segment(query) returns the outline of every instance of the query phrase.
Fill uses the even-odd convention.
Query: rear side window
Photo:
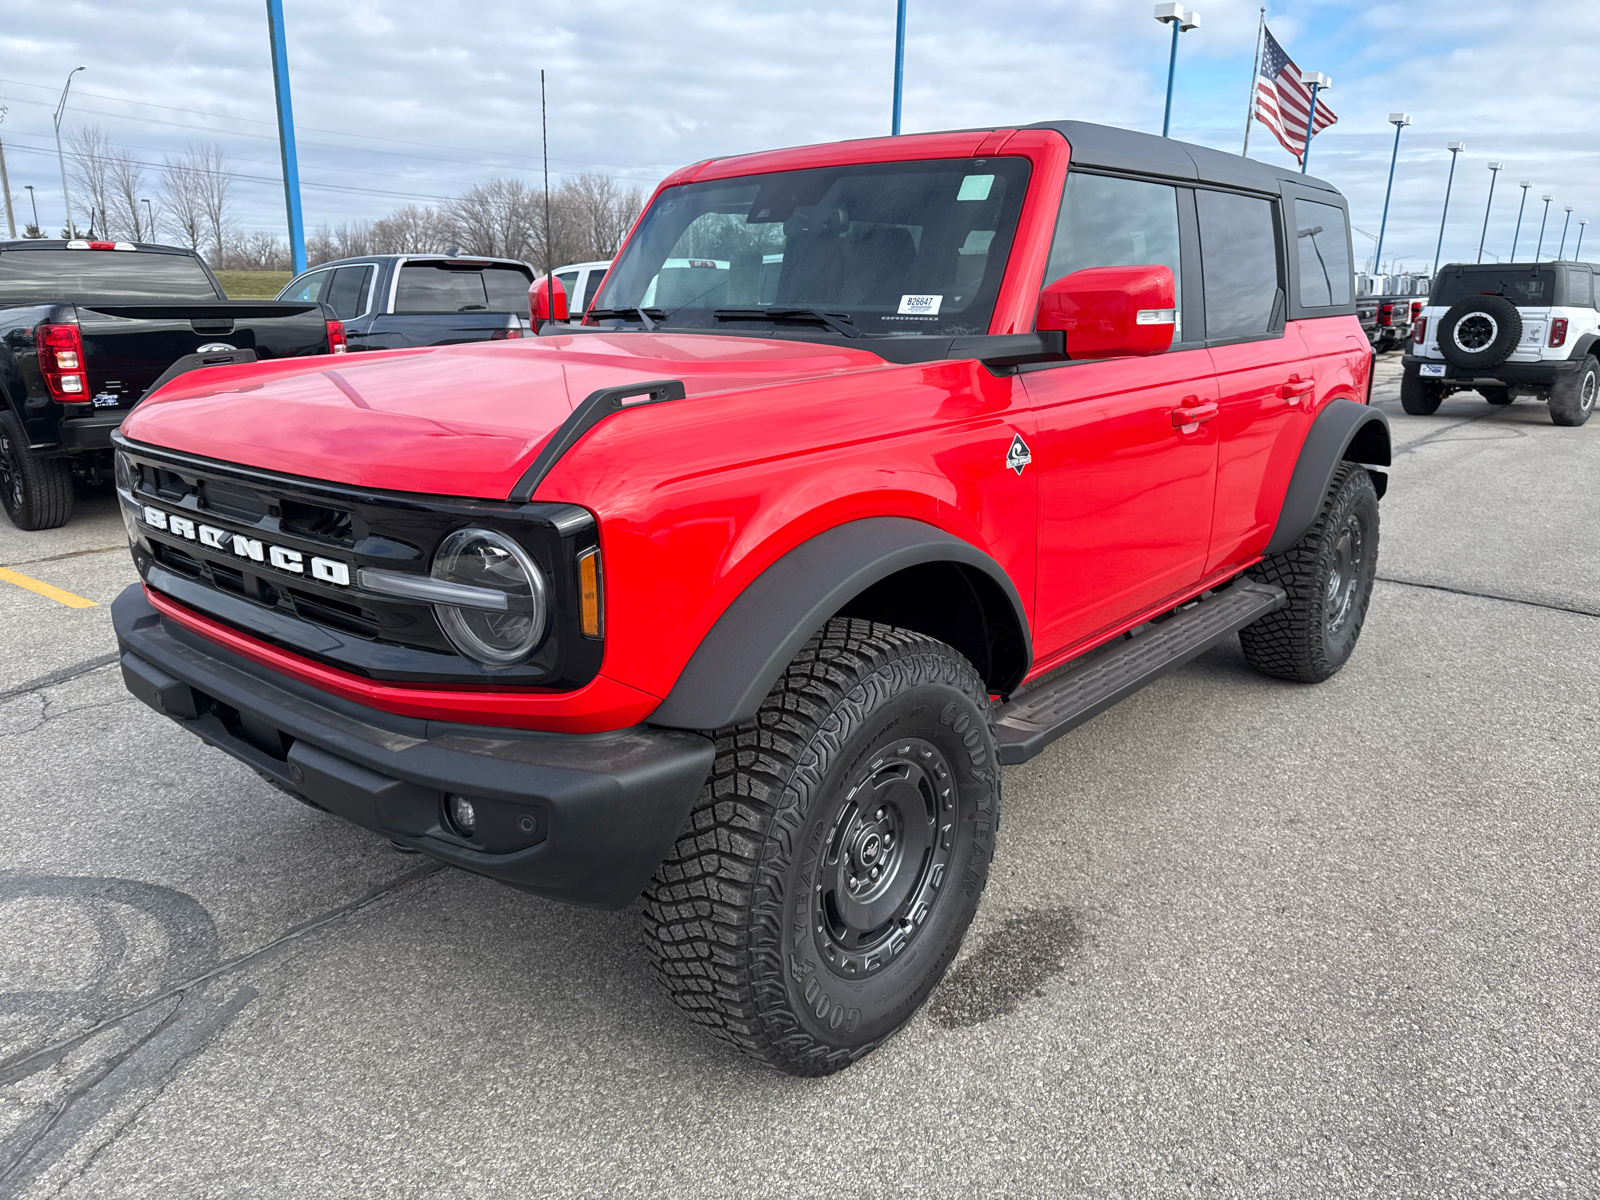
[[[1296,198],[1294,205],[1299,272],[1299,304],[1306,308],[1347,305],[1350,300],[1351,267],[1345,212],[1336,206]]]
[[[1266,200],[1229,193],[1199,190],[1196,195],[1200,233],[1207,339],[1232,338],[1266,334],[1270,329],[1280,284],[1272,203]]]
[[[107,301],[142,302],[176,300],[215,301],[221,298],[198,260],[184,255],[145,252],[45,249],[0,252],[0,300],[9,303],[80,298]]]
[[[1593,307],[1594,303],[1592,277],[1589,271],[1579,268],[1569,268],[1568,273],[1566,305],[1573,307]]]
[[[371,266],[351,266],[339,268],[330,274],[334,275],[322,298],[333,309],[336,316],[342,320],[353,319],[365,312],[367,293],[375,268]]]
[[[1179,290],[1178,309],[1182,311],[1177,198],[1174,186],[1084,173],[1071,173],[1068,177],[1045,278],[1047,284],[1080,269],[1103,266],[1164,265],[1172,271]],[[1181,340],[1181,329],[1175,331],[1174,340]]]

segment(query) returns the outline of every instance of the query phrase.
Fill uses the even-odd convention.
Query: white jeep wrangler
[[[1522,396],[1546,401],[1555,425],[1583,426],[1594,409],[1600,376],[1596,342],[1600,342],[1600,312],[1596,308],[1596,268],[1586,263],[1543,262],[1522,264],[1448,265],[1439,272],[1428,301],[1414,325],[1409,352],[1403,356],[1402,407],[1411,415],[1435,413],[1444,397],[1458,391],[1477,390],[1490,404],[1505,405]]]

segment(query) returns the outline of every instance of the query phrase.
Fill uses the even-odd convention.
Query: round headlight
[[[435,554],[431,574],[437,580],[503,593],[507,601],[504,610],[439,604],[433,608],[448,638],[462,654],[486,666],[501,667],[517,664],[533,651],[545,631],[547,611],[544,576],[526,551],[514,539],[493,530],[471,528],[456,531],[446,538]]]

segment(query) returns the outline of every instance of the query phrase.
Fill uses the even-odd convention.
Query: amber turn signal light
[[[603,611],[598,550],[590,550],[579,557],[578,564],[580,603],[580,626],[582,634],[592,637],[601,637],[603,630]]]

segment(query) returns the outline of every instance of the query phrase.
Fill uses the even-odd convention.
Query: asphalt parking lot
[[[24,535],[0,518],[0,565],[97,603],[80,609],[0,581],[0,1197],[1032,1196],[1576,1196],[1600,1193],[1600,683],[1600,425],[1557,429],[1535,402],[1496,409],[1465,393],[1424,419],[1399,412],[1396,356],[1388,357],[1377,394],[1400,448],[1383,511],[1380,581],[1357,655],[1337,678],[1315,689],[1256,677],[1229,644],[1113,709],[1006,779],[999,856],[982,909],[954,971],[910,1027],[867,1061],[831,1079],[797,1081],[744,1061],[684,1022],[648,976],[633,914],[573,910],[394,853],[387,841],[295,803],[127,696],[115,665],[108,603],[134,576],[110,492],[85,495],[66,529]]]

